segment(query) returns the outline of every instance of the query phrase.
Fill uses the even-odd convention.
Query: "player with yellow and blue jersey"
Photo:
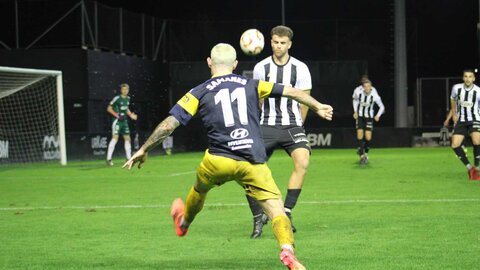
[[[266,163],[267,157],[260,127],[260,114],[259,99],[269,96],[286,96],[306,105],[321,117],[328,120],[332,119],[333,110],[331,106],[320,103],[310,96],[295,88],[258,80],[249,79],[232,73],[237,64],[235,49],[230,44],[221,43],[214,46],[207,61],[212,73],[212,78],[189,91],[170,109],[170,116],[160,123],[145,143],[123,166],[130,169],[138,162],[139,169],[146,160],[148,152],[163,141],[181,124],[186,125],[197,113],[206,127],[208,139],[208,147],[197,170],[197,180],[188,193],[185,204],[179,197],[173,201],[171,211],[177,236],[184,236],[195,217],[202,209],[209,190],[230,181],[235,181],[243,187],[248,195],[257,200],[272,221],[273,232],[281,248],[280,261],[290,269],[305,269],[294,254],[294,239],[290,221],[284,210],[280,192]]]

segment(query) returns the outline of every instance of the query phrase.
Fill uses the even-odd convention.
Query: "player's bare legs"
[[[290,189],[301,189],[303,185],[304,179],[308,169],[310,154],[310,150],[303,148],[298,148],[293,150],[291,154],[292,159],[294,164],[294,169],[289,180],[288,187]]]
[[[480,167],[479,169],[480,157],[480,132],[477,132],[475,131],[470,134],[473,147],[474,163],[476,171],[476,179],[471,179],[474,180],[478,180],[480,173],[479,174]]]
[[[372,139],[372,131],[370,130],[365,130],[364,135],[364,139],[365,143],[364,146],[364,150],[365,154],[368,154],[370,146],[370,142]]]
[[[131,139],[130,135],[125,135],[123,136],[124,142],[124,147],[127,160],[131,158]]]
[[[357,129],[357,134],[358,148],[357,153],[359,156],[363,155],[364,147],[364,130],[362,129]]]
[[[467,157],[465,152],[461,146],[463,142],[464,138],[464,135],[458,134],[454,134],[451,139],[451,146],[453,150],[457,156],[466,167],[468,171],[469,177],[473,181],[476,176],[476,172],[475,167],[473,167]],[[474,131],[471,135],[472,141],[474,144],[480,144],[479,136],[478,136],[480,133]],[[474,156],[476,156],[475,151],[474,149]],[[474,143],[474,137],[476,141]],[[478,145],[477,148],[478,150]]]
[[[294,169],[290,177],[288,184],[288,188],[287,193],[284,204],[285,211],[287,215],[291,220],[291,211],[295,206],[302,189],[304,181],[307,171],[309,163],[310,153],[309,149],[303,148],[297,148],[290,154],[294,165]],[[296,232],[296,228],[292,223],[292,228],[293,232]]]
[[[112,137],[109,143],[107,153],[107,160],[106,158],[107,165],[112,166],[113,166],[112,157],[115,147],[115,146],[118,141],[119,136],[117,135],[112,135]]]

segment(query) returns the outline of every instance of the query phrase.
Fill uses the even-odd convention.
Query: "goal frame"
[[[28,74],[51,75],[56,76],[56,83],[57,105],[57,121],[60,158],[60,165],[67,165],[66,137],[65,132],[65,127],[63,90],[63,80],[62,71],[58,70],[38,69],[0,66],[0,72],[21,73]]]

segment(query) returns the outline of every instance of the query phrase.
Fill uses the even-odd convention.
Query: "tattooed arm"
[[[124,164],[122,168],[128,167],[129,170],[139,161],[138,168],[141,168],[143,163],[147,160],[148,152],[154,148],[158,145],[163,142],[163,140],[169,136],[180,124],[180,123],[176,118],[172,116],[168,116],[158,125],[150,136],[147,140],[137,152]]]
[[[163,120],[155,129],[154,131],[147,140],[141,148],[143,151],[148,152],[158,145],[163,142],[163,140],[169,136],[180,124],[180,123],[176,118],[172,116],[169,116]]]

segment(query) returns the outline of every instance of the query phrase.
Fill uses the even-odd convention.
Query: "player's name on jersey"
[[[239,83],[243,85],[246,85],[247,81],[247,79],[241,77],[235,76],[232,76],[228,77],[224,77],[213,80],[205,87],[209,90],[214,90],[220,83],[227,82],[234,82]]]

